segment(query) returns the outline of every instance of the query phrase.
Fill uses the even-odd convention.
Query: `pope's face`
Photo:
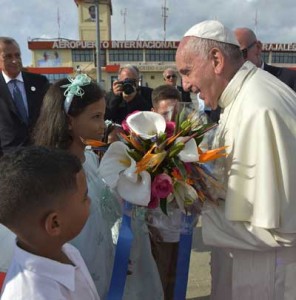
[[[180,74],[182,78],[183,86],[188,90],[196,94],[200,93],[200,97],[205,101],[205,104],[213,109],[216,109],[220,93],[217,80],[217,77],[214,71],[214,67],[213,63],[211,59],[202,57],[202,56],[187,50],[183,51],[184,41],[182,45],[182,41],[176,55],[176,64]]]

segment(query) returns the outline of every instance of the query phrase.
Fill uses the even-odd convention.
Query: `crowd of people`
[[[136,66],[130,64],[122,66],[110,92],[106,94],[101,87],[85,74],[77,74],[74,80],[62,79],[50,85],[46,77],[22,71],[21,51],[17,41],[8,37],[0,37],[0,262],[0,274],[1,300],[22,299],[108,299],[118,229],[122,215],[122,199],[105,184],[98,171],[100,161],[98,155],[86,147],[85,140],[102,140],[105,136],[105,119],[119,125],[134,111],[154,111],[170,121],[172,109],[179,102],[191,102],[194,93],[211,109],[209,122],[219,122],[212,143],[213,148],[226,146],[227,156],[216,160],[211,167],[214,176],[223,187],[215,195],[219,206],[205,202],[201,212],[203,242],[211,247],[211,299],[225,300],[296,299],[296,289],[294,282],[296,271],[296,188],[294,182],[296,167],[293,159],[296,148],[296,72],[268,65],[261,58],[262,45],[252,30],[243,27],[232,31],[219,22],[210,20],[196,24],[184,34],[176,52],[176,69],[170,68],[163,71],[163,84],[153,90],[139,85],[140,73]],[[144,210],[145,216],[135,213],[132,218],[133,241],[122,299],[173,300],[180,233],[181,211],[176,209],[164,217],[160,209]],[[181,87],[177,84],[180,75]]]

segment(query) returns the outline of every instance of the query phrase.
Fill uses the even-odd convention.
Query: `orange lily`
[[[171,174],[174,178],[178,180],[182,180],[183,179],[178,169],[174,168],[171,173]]]
[[[137,150],[141,152],[145,151],[144,150],[143,146],[139,143],[135,136],[131,135],[129,136],[125,135],[127,134],[121,133],[120,134],[124,140],[131,144],[132,144],[133,147]]]
[[[81,136],[81,140],[85,145],[95,147],[100,147],[107,146],[108,144],[104,142],[98,140],[90,139],[83,139]]]
[[[224,146],[222,147],[204,152],[198,147],[199,158],[199,162],[204,163],[205,163],[212,160],[218,159],[218,158],[227,156],[227,153],[225,152],[221,152],[224,151],[227,147],[228,146]]]
[[[172,170],[171,175],[172,176],[177,180],[181,180],[185,179],[181,176],[181,174],[178,169],[176,169],[176,168]],[[186,178],[185,181],[187,184],[192,185],[193,185],[194,182],[192,178]]]
[[[152,153],[155,147],[155,145],[153,145],[150,149],[137,164],[137,169],[136,173],[139,173],[145,170],[147,170],[147,168],[153,168],[154,166],[154,170],[152,171],[155,171],[164,159],[166,157],[167,153],[168,152],[164,151],[157,153]]]
[[[140,142],[138,141],[137,136],[136,136],[132,134],[131,136],[130,134],[130,140],[131,144],[135,147],[135,149],[139,151],[144,152],[144,148]]]
[[[167,139],[166,142],[167,142],[166,145],[168,145],[175,141],[183,132],[184,131],[180,131],[180,132],[173,136]]]

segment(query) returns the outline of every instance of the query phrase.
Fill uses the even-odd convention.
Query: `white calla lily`
[[[124,199],[131,203],[143,206],[147,206],[149,204],[151,195],[151,178],[150,174],[146,171],[144,171],[137,175],[137,181],[135,182],[131,181],[128,177],[123,174],[120,177],[118,181],[117,190],[118,194]]]
[[[185,143],[185,147],[184,148],[178,155],[179,158],[184,162],[196,162],[200,159],[199,158],[198,150],[196,142],[192,137],[188,142]],[[176,143],[184,141],[184,140],[189,137],[178,137],[175,142]]]
[[[182,181],[179,181],[179,180],[175,182],[174,186],[174,190],[173,194],[180,209],[184,212],[185,212],[184,205],[184,203],[194,203],[198,198],[198,196],[196,190],[190,185]]]
[[[99,172],[108,186],[116,190],[123,199],[134,204],[145,206],[147,206],[150,200],[151,188],[151,178],[148,172],[144,171],[139,174],[136,173],[136,163],[133,158],[129,156],[128,152],[129,148],[123,142],[117,141],[111,144],[108,150],[103,157],[99,167]]]
[[[110,145],[108,151],[104,155],[100,163],[99,172],[104,179],[108,186],[115,188],[119,179],[119,175],[124,171],[129,168],[133,165],[135,166],[135,161],[133,164],[133,159],[129,156],[127,152],[130,149],[122,142],[116,141]]]
[[[150,139],[161,133],[165,132],[166,126],[166,122],[164,118],[159,114],[154,112],[148,111],[142,111],[129,115],[131,116],[127,117],[126,121],[130,129],[144,139]]]

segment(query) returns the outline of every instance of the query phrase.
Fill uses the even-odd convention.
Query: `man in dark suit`
[[[5,152],[19,146],[24,146],[28,144],[31,131],[37,120],[44,95],[49,86],[49,82],[45,76],[26,72],[22,72],[22,64],[20,47],[16,41],[9,37],[0,37],[0,157]]]
[[[257,38],[255,34],[251,29],[247,28],[238,28],[234,31],[237,41],[239,42],[241,51],[242,51],[244,59],[250,61],[254,64],[259,68],[261,68],[270,73],[286,84],[290,87],[296,92],[296,71],[285,68],[274,66],[269,65],[263,62],[261,55],[262,51],[262,44]],[[220,115],[220,108],[218,107],[217,109],[210,112],[210,119],[215,122],[218,122]]]
[[[181,96],[182,102],[191,102],[190,92],[184,90],[182,86],[177,85],[177,81],[178,77],[177,72],[175,69],[171,68],[166,68],[163,73],[163,77],[165,84],[170,85],[174,87],[180,92]]]
[[[263,69],[268,72],[275,76],[283,82],[289,86],[295,91],[296,91],[296,72],[293,70],[270,65],[263,63]]]
[[[296,92],[296,71],[285,68],[278,67],[269,65],[262,61],[261,52],[262,54],[262,44],[257,38],[255,34],[251,29],[247,28],[237,28],[234,32],[237,39],[239,43],[245,60],[249,60],[259,68],[261,68],[275,76],[280,80],[289,86]]]

